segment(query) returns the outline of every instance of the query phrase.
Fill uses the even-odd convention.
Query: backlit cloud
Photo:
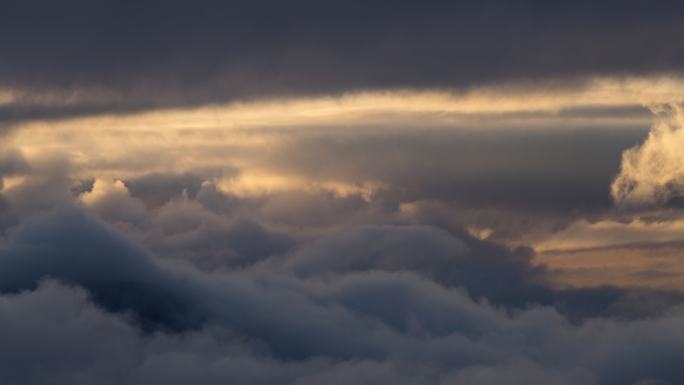
[[[237,384],[495,385],[500,384],[675,385],[683,382],[684,256],[684,117],[684,55],[678,37],[684,35],[681,2],[593,1],[481,1],[477,3],[421,1],[179,1],[5,0],[0,10],[0,385]]]

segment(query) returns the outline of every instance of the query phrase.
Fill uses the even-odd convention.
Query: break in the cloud
[[[193,172],[216,179],[220,188],[243,196],[274,192],[326,189],[345,195],[360,192],[368,196],[387,188],[391,193],[384,196],[394,204],[427,199],[461,200],[473,205],[492,204],[550,210],[560,207],[605,208],[611,206],[606,189],[618,166],[620,151],[643,138],[652,118],[640,104],[672,100],[681,87],[681,80],[668,77],[656,79],[597,79],[582,89],[482,88],[461,95],[430,92],[369,93],[331,98],[235,104],[184,110],[169,110],[134,114],[24,123],[7,139],[29,157],[51,151],[66,155],[80,178],[102,177],[124,179],[135,195],[134,179],[145,174]],[[576,148],[582,148],[591,156],[575,157]],[[197,179],[189,194],[197,190]],[[171,185],[161,190],[178,189]],[[435,155],[426,159],[425,152]]]
[[[510,383],[510,379],[554,384],[675,383],[682,377],[678,356],[684,344],[671,336],[681,324],[682,294],[675,285],[646,289],[639,285],[571,287],[556,288],[554,272],[536,263],[533,249],[507,247],[486,239],[536,213],[532,203],[544,189],[524,186],[516,190],[507,174],[519,174],[519,181],[574,180],[607,190],[622,149],[643,136],[647,130],[598,124],[599,130],[588,132],[574,126],[548,131],[438,125],[425,130],[408,124],[394,129],[383,116],[384,124],[351,126],[338,134],[325,127],[256,126],[244,130],[208,125],[167,125],[130,116],[68,121],[30,123],[7,137],[16,148],[5,157],[2,215],[12,219],[3,224],[0,251],[0,316],[3,381],[12,384],[146,383],[231,382],[248,384],[367,383],[443,384]],[[544,223],[564,228],[572,219],[559,215],[579,206],[552,187]],[[595,146],[591,166],[579,177],[563,164],[576,154],[562,145],[578,134],[577,147]],[[574,215],[600,215],[609,202]],[[470,196],[458,188],[477,181]],[[81,131],[90,122],[97,131]],[[527,119],[545,119],[543,113]],[[654,352],[645,359],[641,351]]]
[[[620,171],[611,184],[611,193],[615,206],[615,211],[593,219],[582,218],[550,236],[532,242],[539,253],[538,261],[553,265],[560,278],[556,281],[594,283],[609,280],[617,283],[657,287],[677,287],[681,281],[682,218],[680,204],[684,194],[684,161],[680,148],[684,143],[684,123],[681,103],[654,104],[651,108],[656,118],[648,135],[642,143],[625,150],[622,155]]]

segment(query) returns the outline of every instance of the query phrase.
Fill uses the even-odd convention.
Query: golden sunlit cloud
[[[577,251],[569,251],[550,253],[540,253],[535,258],[536,263],[546,266],[550,272],[548,281],[557,287],[601,287],[607,285],[613,285],[623,287],[634,287],[684,291],[682,282],[684,277],[684,268],[681,263],[681,248],[676,246],[663,246],[656,248],[641,248],[619,247],[608,249]]]
[[[296,137],[325,133],[337,136],[366,134],[379,130],[413,130],[419,127],[474,129],[496,128],[545,129],[552,127],[605,126],[610,127],[650,125],[651,119],[646,113],[641,117],[623,116],[618,112],[602,114],[583,114],[580,109],[630,108],[682,99],[683,79],[665,77],[654,79],[597,79],[575,89],[513,86],[480,88],[461,93],[414,91],[370,92],[330,97],[263,101],[214,105],[188,109],[172,109],[129,114],[108,114],[55,121],[37,121],[21,123],[4,141],[30,157],[47,152],[58,152],[66,155],[74,166],[85,174],[100,172],[116,177],[156,170],[184,170],[202,167],[221,167],[229,164],[249,168],[249,162],[241,154],[255,150],[268,151]],[[580,110],[577,114],[560,115],[563,111]]]
[[[16,186],[20,185],[25,182],[26,178],[25,176],[8,176],[1,179],[0,180],[3,183],[0,183],[1,189],[0,187],[0,192],[4,192],[11,189]]]
[[[617,204],[621,206],[647,206],[667,203],[670,199],[684,196],[684,140],[684,108],[679,104],[670,104],[665,107],[659,106],[652,108],[659,118],[654,125],[647,139],[642,145],[626,150],[623,154],[620,173],[611,186],[611,193]]]
[[[254,171],[247,171],[235,177],[224,178],[217,182],[217,187],[222,191],[237,196],[241,197],[266,195],[276,193],[299,191],[306,191],[313,192],[321,190],[329,191],[340,197],[346,197],[352,195],[358,195],[368,201],[370,200],[374,192],[383,186],[381,182],[369,182],[358,184],[352,184],[334,181],[313,181],[297,176],[290,176],[266,172]]]
[[[109,181],[101,179],[94,180],[94,182],[92,190],[84,193],[79,196],[80,201],[87,206],[96,204],[104,198],[113,195],[118,195],[124,197],[128,197],[129,193],[123,182],[119,180]]]
[[[577,221],[565,229],[555,233],[548,238],[536,244],[535,249],[541,252],[552,252],[621,247],[626,247],[632,245],[654,244],[684,241],[684,220],[647,222],[639,217],[626,223],[609,220],[604,220],[593,223],[583,220]]]
[[[551,280],[558,286],[599,286],[609,284],[621,286],[628,286],[683,290],[684,268],[681,264],[681,250],[679,245],[684,241],[684,219],[657,221],[647,221],[638,217],[627,222],[604,220],[593,223],[581,220],[535,244],[534,247],[538,254],[535,258],[536,263],[546,266],[556,273]]]

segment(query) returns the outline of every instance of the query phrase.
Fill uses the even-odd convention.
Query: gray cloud
[[[207,210],[195,201],[179,200],[168,204],[155,213],[153,222],[147,226],[144,239],[145,245],[162,258],[174,259],[188,261],[204,270],[227,269],[247,266],[267,258],[285,253],[295,245],[297,241],[284,232],[271,230],[248,218],[238,218],[230,219]]]
[[[681,34],[680,18],[684,10],[678,2],[668,1],[654,5],[633,1],[552,3],[536,1],[517,2],[489,1],[476,3],[450,2],[371,1],[359,6],[341,1],[316,2],[306,1],[287,2],[201,1],[188,6],[185,2],[149,0],[132,3],[72,0],[55,5],[54,1],[6,1],[0,21],[0,41],[5,59],[0,66],[0,85],[17,90],[21,107],[10,109],[6,120],[86,114],[107,109],[113,112],[172,105],[193,105],[246,98],[328,93],[381,88],[458,88],[478,84],[539,78],[575,78],[584,76],[664,73],[680,71],[683,56],[675,38]],[[49,92],[62,102],[56,108],[33,94],[37,91]]]
[[[124,184],[133,197],[139,197],[149,207],[159,207],[173,198],[185,194],[190,198],[194,199],[202,187],[203,177],[191,173],[177,174],[171,174],[153,173],[125,181]]]
[[[557,305],[559,310],[575,319],[614,313],[623,316],[654,314],[680,300],[679,296],[644,292],[644,302],[662,300],[663,307],[640,312],[639,302],[632,301],[633,308],[627,313],[612,305],[629,300],[629,292],[618,289],[588,289],[557,292],[543,285],[543,269],[531,267],[529,250],[511,252],[504,248],[460,234],[456,237],[444,231],[426,227],[404,226],[368,227],[323,239],[283,255],[290,243],[282,235],[270,234],[254,224],[239,222],[226,230],[200,235],[191,230],[188,238],[176,239],[172,232],[165,244],[147,240],[159,254],[189,251],[200,254],[232,249],[238,261],[226,260],[226,266],[241,266],[246,261],[273,257],[249,269],[226,273],[232,280],[226,281],[197,273],[179,271],[159,265],[148,252],[123,235],[111,230],[94,218],[79,210],[66,208],[24,222],[10,233],[8,244],[0,254],[3,290],[14,291],[33,287],[42,277],[51,276],[84,286],[93,292],[96,299],[113,310],[129,309],[139,313],[143,321],[185,327],[206,318],[215,317],[251,329],[261,306],[272,306],[276,298],[260,303],[265,293],[255,283],[265,279],[282,282],[282,288],[301,286],[301,277],[305,282],[332,274],[342,278],[350,274],[378,272],[415,274],[439,285],[452,288],[463,288],[476,298],[482,298],[509,308],[521,308],[535,304]],[[215,300],[243,308],[242,312],[226,313],[224,308],[216,308]],[[269,293],[287,303],[299,300],[286,293]],[[287,336],[271,336],[290,349]],[[266,327],[253,333],[276,332]],[[167,223],[177,226],[182,222],[173,220]],[[250,296],[261,300],[249,302]],[[295,326],[301,321],[291,320]],[[310,355],[311,348],[303,350]]]
[[[350,276],[330,283],[305,282],[297,290],[278,284],[278,291],[268,290],[268,284],[260,284],[263,294],[220,304],[226,311],[235,312],[243,317],[256,317],[247,328],[212,325],[182,333],[140,333],[127,316],[104,312],[92,303],[84,291],[52,281],[43,282],[35,290],[0,296],[0,353],[3,382],[14,385],[49,383],[58,384],[162,384],[178,384],[196,381],[209,384],[230,382],[240,384],[384,383],[415,384],[507,384],[516,381],[538,381],[551,384],[606,384],[656,381],[675,384],[682,375],[678,355],[684,342],[675,336],[683,317],[681,308],[657,318],[626,322],[607,319],[592,320],[578,326],[572,326],[550,308],[528,309],[512,317],[487,305],[474,302],[461,292],[450,290],[410,274],[375,273]],[[302,359],[284,359],[265,352],[263,343],[247,338],[242,334],[266,326],[269,331],[282,330],[282,338],[294,338],[300,347],[317,347],[317,356]],[[344,327],[344,334],[334,334],[338,327]],[[266,301],[248,306],[244,301]],[[262,312],[250,314],[252,306]],[[277,317],[273,324],[268,323],[269,317]],[[249,288],[235,297],[250,293]]]
[[[630,212],[613,212],[609,186],[620,166],[620,153],[648,135],[639,92],[649,93],[644,100],[670,98],[675,82],[652,84],[618,81],[634,75],[682,75],[682,4],[671,0],[652,5],[641,1],[507,2],[315,1],[84,1],[6,0],[0,9],[0,131],[31,120],[53,121],[96,115],[103,118],[60,125],[33,125],[11,137],[24,152],[0,146],[0,383],[9,385],[68,384],[386,384],[471,385],[486,384],[615,385],[677,384],[682,382],[684,293],[619,287],[555,287],[555,272],[536,263],[534,249],[510,246],[565,228],[578,218],[585,220],[589,240],[594,219],[631,221]],[[631,194],[634,182],[646,187],[644,197],[672,206],[643,219],[646,223],[679,219],[680,174],[677,151],[656,151],[677,131],[666,125],[626,155],[617,190]],[[158,109],[366,91],[436,90],[456,94],[483,86],[448,109],[457,100],[444,97],[435,110],[397,111],[405,100],[433,100],[426,94],[390,93],[397,103],[385,111],[379,94],[304,106],[336,109],[318,125],[314,113],[281,117],[297,104],[240,108],[161,113],[126,119],[108,116]],[[636,280],[664,273],[662,267],[630,272]],[[665,153],[664,182],[649,179]],[[499,101],[512,102],[514,110],[480,105]],[[536,101],[518,108],[518,93]],[[661,242],[675,254],[682,242]],[[653,243],[639,241],[628,247],[645,249]],[[591,95],[567,92],[593,86]],[[590,83],[603,75],[618,82]],[[629,98],[614,97],[626,87]]]
[[[0,179],[6,176],[11,176],[24,173],[29,170],[29,166],[22,153],[17,150],[13,149],[7,149],[3,147],[0,147]],[[0,189],[2,186],[0,183]]]
[[[524,210],[528,212],[551,211],[567,215],[576,210],[588,211],[605,210],[612,207],[609,185],[619,168],[621,152],[646,136],[648,127],[637,127],[617,129],[597,127],[580,127],[570,130],[532,130],[457,128],[453,129],[416,129],[409,132],[394,130],[387,132],[360,133],[351,137],[326,133],[304,138],[260,156],[260,164],[280,172],[317,179],[334,178],[352,183],[368,180],[383,182],[387,187],[375,197],[390,204],[420,200],[436,200],[461,203],[465,208],[494,207]]]
[[[343,232],[333,227],[321,235],[293,236],[266,228],[257,221],[277,217],[277,207],[290,207],[295,196],[278,194],[254,200],[230,197],[205,182],[194,197],[182,196],[183,183],[157,203],[147,206],[118,184],[82,187],[82,207],[74,208],[67,164],[55,167],[39,166],[26,184],[11,189],[10,202],[25,202],[15,207],[20,224],[10,229],[0,250],[0,324],[4,331],[0,348],[4,381],[10,384],[57,383],[182,383],[190,381],[262,384],[359,383],[439,384],[508,383],[511,377],[548,383],[634,383],[651,379],[673,382],[682,376],[676,357],[683,343],[666,331],[681,325],[680,294],[610,288],[559,290],[547,287],[545,269],[532,266],[530,249],[514,250],[469,236],[460,226],[427,214],[408,220],[377,212],[364,218],[387,225],[356,226],[351,219]],[[352,197],[340,198],[323,194],[299,197],[328,211],[310,213],[301,221],[313,223],[338,212],[373,210],[373,204]],[[45,212],[50,204],[38,193],[46,182],[58,187],[66,194],[55,202],[63,207]],[[176,177],[149,177],[137,196],[157,196],[157,183],[165,186]],[[649,359],[633,354],[635,337],[642,351],[655,352]],[[177,261],[186,261],[211,273],[199,271]],[[297,220],[287,213],[280,215],[295,224]],[[117,231],[93,214],[128,233]]]

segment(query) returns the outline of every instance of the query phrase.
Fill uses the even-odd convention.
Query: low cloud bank
[[[248,264],[210,273],[159,259],[134,239],[114,229],[83,209],[67,206],[26,219],[10,232],[0,251],[0,326],[3,330],[0,347],[2,381],[9,384],[143,383],[147,384],[184,382],[265,384],[362,383],[435,384],[509,384],[511,379],[556,384],[674,383],[684,375],[678,360],[684,340],[676,337],[684,319],[680,298],[659,293],[633,293],[616,288],[555,291],[542,284],[543,271],[530,266],[530,252],[514,251],[460,234],[425,226],[365,226],[307,242]],[[656,301],[664,302],[656,312],[646,307]]]

